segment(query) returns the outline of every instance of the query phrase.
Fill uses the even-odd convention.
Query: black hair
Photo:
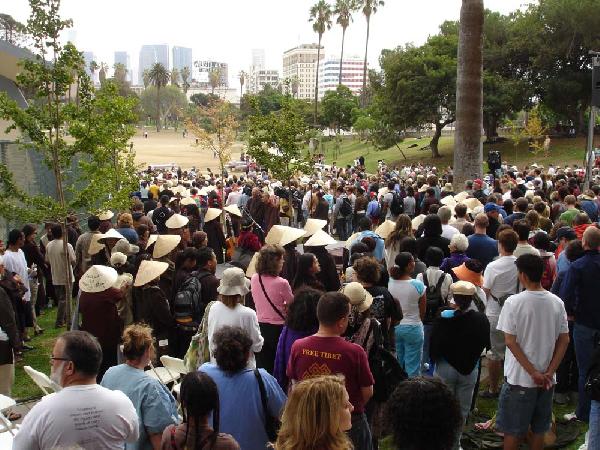
[[[433,237],[442,235],[442,225],[440,217],[436,214],[430,214],[425,217],[423,224],[423,237]]]
[[[425,253],[425,262],[428,266],[432,266],[439,267],[444,259],[444,253],[440,248],[436,247],[428,247]]]
[[[199,268],[204,268],[208,262],[212,260],[215,255],[214,250],[209,247],[202,247],[198,249],[196,255],[197,259],[197,264]]]
[[[531,254],[525,254],[517,258],[516,262],[517,270],[527,276],[530,281],[534,283],[539,283],[542,278],[544,270],[544,264],[543,260],[540,256]]]
[[[88,227],[90,231],[96,231],[99,229],[101,221],[100,220],[98,216],[92,215],[88,217],[87,221]]]
[[[350,251],[350,255],[352,255],[356,253],[365,253],[369,252],[369,247],[363,242],[357,242],[351,246]]]
[[[53,224],[51,228],[51,232],[53,239],[59,239],[63,237],[63,233],[62,226],[59,224]]]
[[[316,255],[310,252],[299,255],[297,265],[296,273],[292,285],[293,291],[303,285],[305,285],[319,289],[323,289],[323,287],[313,274],[309,273],[312,267],[315,259],[317,259]]]
[[[230,374],[234,374],[240,371],[246,367],[250,350],[252,346],[252,341],[247,331],[239,327],[224,326],[214,333],[213,338],[213,343],[215,347],[214,354],[215,359],[219,368]]]
[[[484,268],[483,265],[480,260],[472,258],[465,261],[465,267],[473,272],[481,274],[482,273]]]
[[[204,439],[200,439],[201,426],[195,426],[194,446],[194,450],[200,450],[205,448],[206,444],[210,442],[210,449],[214,448],[219,434],[220,423],[219,422],[220,416],[218,387],[212,378],[204,372],[194,371],[185,375],[181,383],[180,399],[183,416],[183,422],[187,424],[185,439],[186,444],[188,440],[190,420],[191,418],[196,425],[202,423],[203,419],[212,413],[213,423],[212,427],[213,431]]]
[[[362,217],[358,222],[358,227],[359,231],[363,231],[370,230],[372,226],[372,222],[370,218],[368,217]]]
[[[513,225],[513,229],[517,234],[519,238],[519,241],[527,241],[529,237],[529,234],[531,230],[531,227],[529,223],[525,220],[517,220]]]
[[[195,261],[197,266],[198,258],[198,252],[199,250],[194,247],[188,247],[183,250],[177,253],[175,264],[175,271],[179,270],[183,264],[186,260],[191,259]]]
[[[566,246],[564,250],[567,258],[571,262],[572,262],[578,259],[584,255],[585,251],[583,248],[582,242],[579,240],[571,240]]]
[[[317,307],[317,315],[319,323],[326,326],[330,326],[333,325],[340,320],[348,316],[350,309],[350,301],[347,296],[339,292],[327,292],[320,297]]]
[[[535,234],[533,238],[533,244],[536,249],[545,250],[543,251],[548,251],[550,250],[551,242],[549,237],[547,233],[543,232],[540,231]]]
[[[8,233],[7,240],[8,245],[15,245],[18,241],[23,235],[24,234],[21,230],[17,229],[13,229]]]
[[[67,331],[58,337],[64,342],[63,356],[73,363],[76,372],[91,377],[97,375],[102,361],[103,356],[101,347],[96,337],[85,331]]]
[[[417,250],[417,242],[415,238],[410,236],[406,236],[400,240],[398,247],[399,247],[399,252],[407,252],[413,255],[414,256],[416,260]]]
[[[33,234],[37,231],[37,229],[36,225],[32,224],[27,224],[23,226],[22,231],[25,238]]]
[[[169,197],[166,195],[162,195],[160,198],[160,202],[163,206],[168,204],[169,202]]]
[[[409,264],[416,259],[414,257],[410,252],[401,252],[396,256],[394,261],[395,265],[389,269],[390,276],[394,279],[397,280],[407,273]]]
[[[475,229],[473,224],[471,222],[467,222],[463,224],[462,230],[462,234],[468,237],[474,234],[475,233]]]
[[[317,305],[322,292],[308,288],[298,291],[294,296],[293,302],[289,305],[287,314],[286,323],[287,327],[293,330],[298,331],[312,332],[318,330]]]
[[[387,427],[392,434],[395,448],[401,450],[448,450],[452,448],[463,422],[460,406],[456,397],[440,378],[416,377],[401,382],[392,394],[387,403],[385,415],[387,422]]]

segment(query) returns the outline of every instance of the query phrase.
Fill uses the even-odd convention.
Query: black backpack
[[[443,306],[444,302],[442,298],[441,290],[446,274],[441,275],[436,285],[429,285],[426,272],[423,272],[423,281],[426,288],[426,312],[424,320],[423,319],[424,323],[432,323],[434,320],[439,309],[439,308]]]
[[[403,213],[403,202],[399,194],[395,192],[392,193],[393,197],[389,207],[392,215],[397,216]]]
[[[175,319],[178,327],[191,331],[196,331],[202,318],[203,308],[201,293],[202,288],[200,280],[211,274],[207,271],[200,274],[194,271],[182,284],[175,296],[173,304],[173,310]]]
[[[347,217],[351,215],[353,211],[351,201],[346,197],[342,197],[342,202],[339,209],[339,213],[343,216],[341,217]]]

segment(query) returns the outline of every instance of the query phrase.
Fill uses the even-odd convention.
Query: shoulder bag
[[[272,416],[268,410],[268,400],[264,382],[260,373],[258,369],[255,368],[253,371],[258,383],[263,411],[265,418],[265,431],[267,435],[270,442],[276,442],[278,432],[281,424],[278,418]]]
[[[269,297],[263,284],[261,275],[259,274],[258,276],[261,287],[266,299],[270,305],[280,318],[284,321],[287,319],[285,317],[274,304]]]

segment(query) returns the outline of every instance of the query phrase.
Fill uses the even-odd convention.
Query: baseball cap
[[[573,240],[577,238],[575,231],[570,227],[562,227],[557,230],[556,235],[556,241],[558,241],[563,238],[566,238],[570,240]]]
[[[486,203],[484,207],[484,212],[487,213],[495,211],[500,211],[501,207],[496,204],[491,202],[487,203]]]

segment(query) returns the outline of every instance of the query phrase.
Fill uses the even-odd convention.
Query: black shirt
[[[384,339],[384,347],[389,348],[389,331],[391,327],[391,322],[399,322],[403,317],[400,302],[393,297],[387,288],[378,285],[366,288],[373,298],[373,302],[370,309],[372,314],[381,324],[381,329]]]

